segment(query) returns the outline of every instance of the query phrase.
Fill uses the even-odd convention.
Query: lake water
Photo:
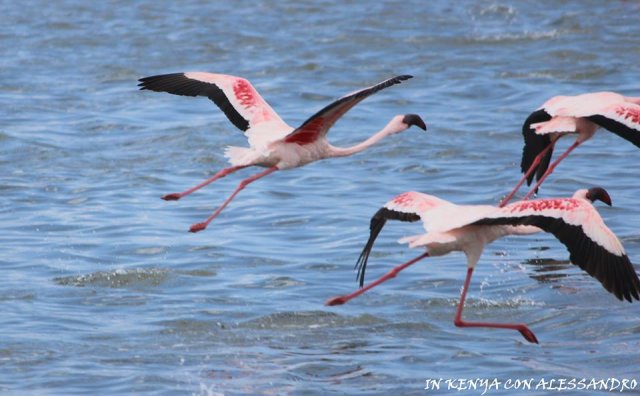
[[[356,290],[354,263],[368,236],[369,219],[383,203],[401,191],[418,190],[459,203],[497,203],[518,180],[522,138],[519,128],[528,114],[553,95],[609,90],[640,97],[640,3],[636,1],[332,1],[262,2],[258,1],[102,2],[26,0],[0,3],[0,189],[4,198],[0,204],[0,391],[7,394],[310,394],[434,394],[425,388],[425,380],[496,379],[503,384],[496,393],[510,394],[503,383],[522,379],[640,379],[640,304],[621,303],[592,278],[569,263],[566,248],[548,234],[506,238],[487,248],[475,272],[465,311],[467,319],[528,323],[541,345],[529,344],[515,331],[456,328],[452,322],[466,268],[463,254],[425,260],[386,284],[341,307],[324,307],[326,298]],[[428,122],[427,134],[413,128],[360,154],[271,175],[245,189],[205,232],[188,234],[188,225],[205,219],[252,169],[227,177],[178,202],[164,202],[159,196],[191,187],[224,166],[223,146],[245,144],[244,138],[208,100],[137,90],[138,77],[181,71],[206,71],[246,76],[286,121],[295,126],[337,97],[401,73],[416,77],[368,98],[340,120],[329,134],[333,144],[347,146],[366,138],[396,114],[418,113]],[[565,160],[540,190],[541,197],[568,196],[579,188],[601,185],[613,196],[613,208],[597,205],[604,219],[623,242],[632,261],[640,261],[640,208],[637,204],[639,152],[635,146],[604,130]],[[399,237],[420,232],[421,225],[390,223],[380,236],[367,272],[369,281],[419,253],[396,243]],[[438,393],[460,393],[443,385]],[[558,152],[574,139],[565,138]],[[545,394],[535,388],[525,394]]]

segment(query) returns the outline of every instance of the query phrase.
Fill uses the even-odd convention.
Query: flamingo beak
[[[405,115],[402,121],[405,124],[409,126],[407,127],[416,126],[425,131],[427,130],[426,124],[425,123],[420,116],[419,116],[415,114],[409,114]]]
[[[604,188],[600,187],[591,188],[587,191],[586,198],[593,202],[599,200],[603,202],[609,206],[612,206],[612,201],[608,193]]]

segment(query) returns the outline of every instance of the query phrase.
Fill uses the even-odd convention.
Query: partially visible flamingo
[[[453,251],[463,251],[467,258],[467,273],[454,321],[455,325],[461,327],[479,327],[502,328],[518,330],[528,342],[538,343],[536,336],[525,324],[512,324],[485,322],[468,322],[462,319],[464,303],[473,271],[486,245],[501,237],[508,235],[525,235],[545,231],[551,233],[565,245],[570,253],[570,260],[602,283],[603,287],[621,300],[640,299],[640,281],[619,240],[605,224],[592,204],[593,200],[600,200],[611,206],[609,194],[602,188],[577,190],[572,198],[544,199],[517,202],[502,208],[485,205],[457,205],[430,195],[414,192],[403,193],[385,204],[371,219],[369,238],[356,264],[361,288],[350,294],[329,299],[326,305],[338,305],[343,304],[385,281],[395,277],[399,272],[426,257],[445,255]],[[364,278],[367,262],[375,241],[387,220],[396,220],[412,222],[422,220],[427,233],[403,238],[400,242],[407,242],[409,246],[427,248],[425,253],[393,269],[377,280],[364,287]]]
[[[426,131],[426,124],[417,114],[397,115],[381,130],[359,144],[346,148],[332,146],[326,139],[326,134],[336,121],[354,106],[367,97],[381,90],[411,78],[409,74],[391,78],[368,88],[362,89],[342,97],[320,110],[295,129],[284,122],[246,79],[228,75],[199,72],[188,72],[144,77],[139,80],[141,89],[187,96],[205,96],[214,102],[234,125],[246,134],[250,148],[229,146],[224,152],[231,165],[221,170],[208,179],[194,187],[179,193],[173,193],[162,196],[166,200],[177,200],[209,184],[238,170],[251,166],[259,166],[267,169],[243,180],[226,201],[211,215],[204,222],[193,224],[190,228],[191,233],[201,231],[217,216],[242,189],[252,182],[279,170],[295,168],[324,158],[348,156],[364,150],[386,137],[403,131],[414,125]]]
[[[599,127],[604,128],[640,147],[640,97],[626,97],[613,92],[596,92],[573,96],[557,96],[548,100],[537,110],[530,114],[523,124],[522,131],[525,142],[521,164],[521,170],[524,175],[511,193],[502,200],[501,206],[506,205],[526,179],[529,186],[535,176],[538,180],[536,184],[523,199],[528,199],[552,172],[561,160],[582,143],[591,138]],[[549,165],[555,143],[560,137],[573,132],[578,135],[575,141],[556,161]]]

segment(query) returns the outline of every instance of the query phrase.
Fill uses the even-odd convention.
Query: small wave
[[[558,260],[554,258],[534,258],[532,259],[528,259],[524,260],[524,264],[533,265],[539,267],[534,270],[547,271],[554,270],[558,268],[565,268],[572,263],[568,260]]]
[[[517,15],[517,11],[513,7],[500,4],[492,4],[480,9],[477,13],[477,15],[482,16],[488,16],[486,15],[495,16],[501,16],[506,17],[510,19]]]
[[[176,319],[158,322],[157,325],[164,327],[159,333],[167,335],[174,334],[187,335],[210,334],[219,330],[223,330],[227,327],[222,322],[216,321],[199,320],[190,318],[182,319]]]
[[[304,285],[306,283],[287,276],[281,276],[279,277],[272,277],[256,282],[252,280],[251,283],[239,284],[235,286],[245,288],[252,289],[281,289],[296,286]]]
[[[356,378],[370,376],[371,372],[365,369],[358,364],[345,364],[334,361],[325,358],[322,362],[304,363],[289,368],[289,371],[293,374],[300,377],[301,380],[320,380],[330,382],[338,382],[348,380],[352,380]]]
[[[529,277],[539,282],[544,283],[554,282],[568,276],[564,271],[573,266],[569,260],[559,260],[552,258],[536,258],[534,259],[528,259],[524,261],[524,264],[533,266],[534,273],[530,273]]]
[[[495,300],[483,298],[480,298],[468,305],[469,306],[483,307],[492,308],[514,308],[530,306],[540,306],[545,305],[530,298],[524,297],[520,295],[503,300]]]
[[[505,71],[500,73],[500,78],[515,79],[527,78],[540,79],[563,80],[575,81],[588,80],[594,80],[608,75],[612,73],[612,69],[607,67],[589,66],[590,67],[580,70],[573,68],[569,69],[547,70],[519,71]]]
[[[490,299],[483,297],[469,297],[465,302],[465,307],[488,308],[515,308],[529,306],[540,306],[542,304],[530,298],[519,295],[514,295],[513,297],[498,300],[494,299]],[[452,297],[450,298],[436,298],[425,300],[421,300],[413,305],[416,307],[426,309],[437,307],[456,307],[459,303],[459,297]]]
[[[382,320],[367,314],[354,317],[346,317],[332,312],[320,311],[302,311],[300,312],[279,312],[241,323],[238,327],[244,327],[260,329],[313,329],[325,327],[366,326],[376,324],[380,324]]]
[[[631,236],[621,237],[620,238],[620,239],[625,245],[630,244],[636,244],[640,243],[640,235],[629,235]]]
[[[164,282],[168,275],[169,271],[162,269],[120,269],[112,271],[104,271],[87,274],[53,278],[54,282],[63,286],[74,286],[78,287],[97,286],[115,288],[138,286],[156,286]]]
[[[485,34],[477,34],[472,36],[468,36],[460,40],[459,44],[496,43],[494,44],[505,43],[510,43],[524,41],[536,41],[554,39],[560,36],[562,34],[557,30],[553,29],[548,31],[540,31],[536,32],[526,31],[518,33],[507,33]]]

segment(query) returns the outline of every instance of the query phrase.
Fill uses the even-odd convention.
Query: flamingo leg
[[[161,197],[162,199],[167,200],[178,200],[183,197],[190,194],[199,189],[206,186],[211,183],[232,173],[243,168],[247,167],[247,165],[243,165],[241,166],[234,166],[222,169],[214,175],[196,186],[179,193],[173,193],[167,194]]]
[[[387,273],[375,281],[349,294],[343,296],[339,296],[331,298],[325,302],[325,305],[332,306],[337,305],[341,305],[358,296],[364,293],[374,287],[388,280],[396,277],[398,273],[408,267],[424,258],[429,256],[429,252],[426,252],[421,255],[403,264],[399,265],[395,267]]]
[[[576,140],[561,156],[557,158],[557,160],[552,163],[542,177],[538,180],[536,185],[523,197],[523,200],[527,200],[538,188],[547,177],[552,173],[555,168],[559,163],[561,161],[568,156],[570,152],[571,152],[582,143],[580,141]]]
[[[272,166],[264,171],[249,177],[240,182],[238,186],[227,200],[224,201],[223,204],[218,207],[216,211],[203,222],[194,224],[190,228],[189,232],[198,232],[203,230],[212,222],[237,194],[249,184],[278,170],[277,166]]]
[[[519,189],[527,179],[530,175],[537,167],[541,160],[548,151],[554,146],[555,142],[552,142],[542,151],[535,157],[533,162],[527,171],[523,176],[518,183],[514,188],[501,202],[499,207],[504,207]]]
[[[533,332],[524,324],[509,324],[501,323],[479,322],[468,322],[461,319],[467,292],[473,271],[473,268],[468,268],[467,274],[456,313],[454,321],[455,326],[460,327],[483,327],[496,328],[511,329],[519,331],[526,340],[533,343],[539,343]]]

